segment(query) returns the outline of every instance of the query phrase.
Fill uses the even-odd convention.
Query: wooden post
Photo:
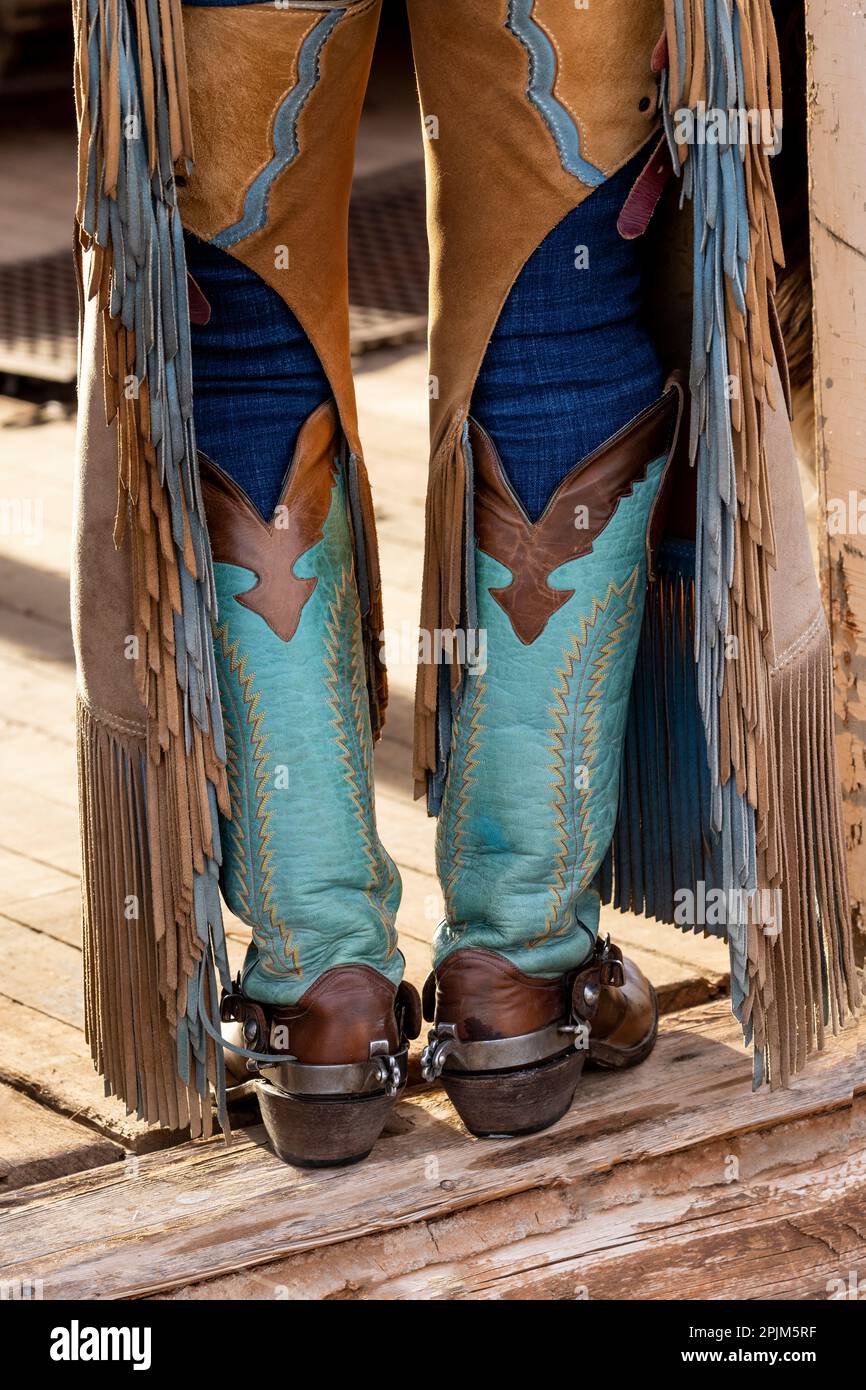
[[[822,580],[828,605],[834,649],[838,753],[842,783],[850,882],[862,960],[866,928],[866,158],[866,95],[863,88],[866,57],[866,5],[860,0],[806,0],[812,277],[814,290],[814,366]]]

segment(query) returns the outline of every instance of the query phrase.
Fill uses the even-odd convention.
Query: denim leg
[[[272,516],[291,463],[298,432],[310,413],[332,394],[318,358],[295,315],[261,278],[230,255],[193,236],[186,235],[187,266],[211,306],[209,323],[192,326],[194,414],[198,447],[241,486],[265,518]]]
[[[627,194],[647,155],[644,150],[559,223],[528,260],[511,290],[490,341],[472,399],[472,414],[493,438],[510,481],[531,518],[537,519],[557,485],[582,459],[661,394],[663,372],[653,342],[641,319],[641,269],[639,244],[622,239],[615,224]]]

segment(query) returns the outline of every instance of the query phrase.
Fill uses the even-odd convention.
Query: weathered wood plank
[[[65,681],[67,690],[74,660],[72,638],[67,618],[65,625],[58,610],[57,616],[49,620],[20,613],[12,608],[0,598],[0,655],[5,663],[30,664],[47,675],[54,675],[58,681]],[[7,714],[4,706],[3,717]]]
[[[141,1159],[134,1183],[111,1171],[75,1176],[29,1190],[11,1203],[0,1224],[5,1278],[23,1272],[45,1279],[45,1297],[122,1297],[151,1293],[376,1232],[383,1232],[523,1193],[593,1183],[601,1173],[664,1158],[673,1166],[684,1153],[711,1142],[718,1146],[753,1132],[771,1133],[776,1126],[819,1114],[850,1110],[853,1085],[843,1060],[852,1057],[856,1039],[849,1030],[831,1057],[818,1058],[790,1091],[753,1095],[749,1067],[724,1001],[664,1019],[658,1048],[644,1066],[623,1074],[588,1074],[568,1115],[550,1131],[518,1140],[487,1142],[468,1139],[442,1093],[415,1096],[398,1108],[394,1129],[360,1168],[302,1173],[282,1165],[264,1146],[260,1129],[248,1130],[227,1148],[220,1139],[183,1146]]]
[[[75,747],[71,739],[50,738],[37,729],[29,728],[24,739],[20,729],[0,722],[0,761],[3,765],[5,789],[11,794],[9,800],[14,801],[17,795],[37,790],[41,797],[72,814],[71,823],[75,824],[77,801],[77,775]]]
[[[28,927],[77,948],[81,947],[81,898],[79,881],[75,880],[69,886],[21,899],[11,901],[3,905],[2,916],[22,927]]]
[[[72,875],[78,873],[80,865],[80,837],[74,808],[51,799],[35,788],[16,786],[0,799],[0,846],[14,854],[26,855],[50,867]]]
[[[123,1148],[103,1136],[55,1113],[21,1093],[5,1085],[0,1085],[0,1195],[32,1183],[38,1183],[115,1161],[123,1157]]]
[[[83,1031],[82,960],[80,949],[67,943],[0,917],[0,993],[6,999],[38,1010],[48,1022],[61,1022]]]
[[[64,668],[55,669],[53,662],[42,662],[29,656],[22,657],[20,653],[17,658],[4,659],[4,691],[3,720],[6,726],[26,737],[29,730],[36,730],[44,736],[60,738],[74,747],[75,727],[75,700],[74,685],[69,671]]]
[[[668,1300],[673,1296],[687,1300],[826,1299],[838,1288],[847,1290],[866,1253],[866,1181],[843,1182],[824,1171],[817,1174],[822,1190],[797,1191],[788,1199],[773,1190],[738,1195],[734,1210],[711,1210],[697,1219],[662,1224],[647,1235],[637,1232],[618,1242],[596,1230],[603,1243],[587,1253],[577,1225],[508,1245],[482,1258],[398,1278],[373,1294],[354,1292],[353,1297],[466,1300]]]
[[[788,1210],[778,1208],[772,1196],[749,1220],[743,1212],[736,1221],[720,1226],[714,1220],[688,1240],[664,1239],[656,1249],[639,1241],[626,1258],[573,1257],[554,1248],[536,1252],[534,1264],[510,1273],[503,1268],[483,1282],[456,1295],[461,1298],[568,1299],[578,1297],[606,1300],[669,1300],[673,1296],[692,1300],[771,1300],[796,1301],[846,1297],[866,1254],[866,1184],[861,1183],[829,1209],[816,1194],[809,1205],[801,1201]]]
[[[28,854],[11,851],[0,846],[0,911],[8,900],[18,902],[23,898],[39,896],[44,893],[67,888],[77,880],[74,875],[54,867]]]
[[[848,852],[848,872],[862,958],[866,948],[866,641],[866,547],[863,501],[866,404],[863,388],[866,365],[866,176],[862,161],[853,154],[866,142],[866,114],[862,93],[863,14],[860,6],[840,6],[833,0],[811,0],[807,8],[809,177],[814,308],[814,377],[818,456],[820,557],[834,647],[838,751]]]
[[[614,1277],[625,1299],[725,1297],[805,1296],[803,1290],[817,1286],[815,1296],[828,1297],[826,1264],[846,1275],[853,1242],[841,1205],[851,1197],[862,1202],[863,1162],[856,1159],[850,1111],[842,1110],[701,1145],[670,1158],[647,1158],[592,1174],[589,1179],[505,1198],[381,1234],[367,1235],[182,1289],[163,1296],[178,1299],[307,1299],[400,1300],[609,1297]],[[817,1209],[839,1221],[836,1238],[787,1275],[783,1292],[779,1241]],[[760,1239],[744,1261],[733,1259],[755,1229]]]
[[[113,1139],[134,1152],[141,1153],[178,1142],[189,1135],[149,1127],[127,1113],[121,1101],[105,1096],[103,1082],[95,1072],[83,1031],[78,1027],[47,1017],[37,1010],[0,996],[0,1079],[62,1115],[79,1118],[101,1134]]]

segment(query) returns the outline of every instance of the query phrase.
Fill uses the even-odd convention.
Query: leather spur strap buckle
[[[574,1016],[585,1021],[591,1020],[596,1014],[603,989],[610,987],[622,988],[625,984],[625,972],[621,950],[612,943],[608,934],[604,940],[598,939],[592,956],[586,967],[576,975],[572,991],[572,1011]]]
[[[232,1022],[240,1024],[245,1048],[253,1052],[264,1052],[267,1046],[269,1034],[268,1024],[263,1008],[243,995],[238,988],[233,991],[224,993],[220,1003],[220,1020],[224,1023]]]
[[[589,1028],[584,1020],[572,1017],[530,1033],[504,1038],[479,1041],[462,1041],[457,1036],[457,1025],[441,1022],[428,1032],[428,1042],[421,1055],[421,1075],[429,1082],[437,1079],[444,1071],[479,1072],[508,1070],[539,1064],[566,1051],[587,1050],[589,1042]]]
[[[622,987],[625,983],[624,965],[621,950],[611,942],[609,933],[603,941],[597,940],[592,964],[599,968],[600,981],[603,985],[608,986]]]

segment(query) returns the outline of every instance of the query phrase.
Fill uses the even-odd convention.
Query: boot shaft
[[[400,895],[399,875],[379,840],[375,824],[370,706],[350,504],[351,469],[332,402],[315,411],[302,430],[280,502],[266,523],[240,488],[210,461],[202,461],[203,490],[212,544],[219,614],[214,639],[226,737],[231,813],[222,823],[224,855],[221,883],[228,905],[252,928],[253,940],[242,979],[246,993],[263,1002],[293,1004],[329,965],[356,962],[378,968],[396,985],[402,970],[394,926]]]
[[[475,498],[475,592],[479,631],[485,635],[485,662],[467,670],[452,726],[449,769],[437,833],[437,857],[447,913],[434,942],[437,965],[458,946],[499,950],[520,969],[534,975],[555,975],[579,965],[591,951],[598,924],[598,896],[593,882],[613,832],[618,801],[620,756],[649,566],[648,553],[674,442],[682,392],[674,383],[661,399],[566,477],[537,522],[531,523],[510,489],[491,440],[470,424]]]

